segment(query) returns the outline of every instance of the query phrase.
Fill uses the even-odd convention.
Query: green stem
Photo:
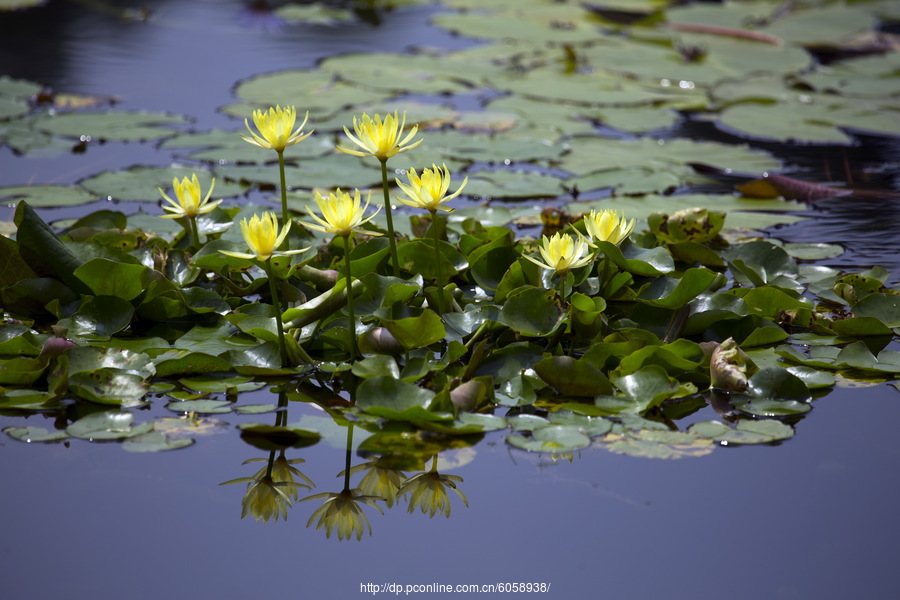
[[[289,214],[287,200],[286,182],[285,171],[284,153],[283,150],[277,151],[279,162],[282,211],[282,226],[286,226],[289,222]]]
[[[393,273],[394,276],[399,276],[399,261],[397,252],[395,235],[393,226],[392,211],[388,183],[386,159],[381,161],[382,173],[382,181],[385,211],[387,222],[387,226],[391,260]]]
[[[608,282],[609,272],[609,261],[608,257],[604,253],[602,261],[602,274],[600,273],[600,269],[598,269],[599,281],[599,295],[605,298],[604,291],[606,287]]]
[[[566,295],[565,294],[566,281],[567,277],[568,271],[562,271],[564,272],[556,271],[559,278],[559,284],[558,289],[561,300],[565,300]]]
[[[354,424],[351,422],[348,426],[346,448],[344,478],[344,491],[350,491],[350,476],[352,452],[352,444]]]
[[[274,463],[276,450],[271,450],[268,460],[266,475],[265,477],[271,479]]]
[[[279,346],[281,357],[282,366],[285,366],[287,359],[287,353],[285,344],[282,320],[282,308],[274,277],[269,260],[265,260],[263,264],[269,283],[273,306],[275,307],[276,313],[275,319],[276,323]]]
[[[437,299],[439,315],[443,316],[445,313],[445,305],[443,291],[443,282],[441,265],[442,263],[442,258],[439,246],[440,242],[439,229],[437,225],[437,215],[436,211],[430,211],[432,218],[431,226],[433,234],[433,240],[435,260],[435,267],[437,270],[436,278],[437,292]]]
[[[353,294],[349,293],[351,289],[352,282],[350,252],[350,242],[349,235],[344,236],[345,244],[345,261],[346,267],[345,272],[346,276],[347,302],[348,316],[350,324],[351,352],[350,358],[351,362],[355,361],[358,353],[357,349],[356,330],[356,321],[353,303]]]
[[[474,332],[470,338],[465,344],[468,351],[471,351],[474,345],[483,337],[489,326],[489,321],[485,319],[478,327]]]
[[[195,217],[187,217],[190,223],[190,227],[192,240],[192,244],[195,248],[199,249],[200,245],[200,241],[198,228]]]

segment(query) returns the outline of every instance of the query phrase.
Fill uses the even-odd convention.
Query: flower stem
[[[287,201],[286,181],[285,172],[284,152],[282,150],[277,151],[279,163],[281,193],[282,213],[282,225],[285,226],[289,223],[289,215]]]
[[[357,349],[356,330],[356,321],[353,303],[351,267],[350,252],[350,242],[349,235],[344,236],[345,246],[345,269],[346,279],[347,301],[348,316],[350,324],[351,354],[350,361],[355,361],[358,353]]]
[[[381,161],[382,173],[382,182],[385,211],[387,222],[388,237],[390,248],[391,263],[394,276],[399,276],[399,261],[397,252],[395,235],[393,226],[392,211],[388,183],[386,159]]]
[[[346,448],[344,476],[344,491],[350,491],[350,476],[352,452],[352,444],[354,424],[351,422],[348,426]]]
[[[200,241],[198,227],[196,221],[196,217],[191,216],[187,217],[190,223],[190,228],[192,241],[192,245],[199,250],[200,245]]]
[[[282,320],[282,309],[280,300],[269,260],[263,261],[263,266],[269,282],[270,292],[276,313],[275,318],[282,366],[285,366],[287,359],[287,353],[285,344]]]
[[[437,215],[436,211],[431,211],[432,221],[431,226],[433,234],[433,240],[435,259],[435,267],[437,270],[436,278],[437,292],[437,299],[439,315],[443,316],[445,312],[445,305],[443,293],[443,282],[441,265],[442,263],[442,258],[439,246],[440,242],[439,231],[437,224]]]
[[[276,450],[271,450],[268,460],[267,469],[265,477],[267,478],[271,478],[274,464]]]

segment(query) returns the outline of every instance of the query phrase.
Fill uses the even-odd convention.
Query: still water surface
[[[463,465],[446,472],[462,476],[468,509],[454,495],[451,519],[406,513],[405,506],[369,513],[375,535],[341,543],[305,526],[314,503],[295,504],[288,521],[264,524],[240,518],[242,487],[217,484],[253,473],[256,467],[241,462],[262,455],[231,432],[203,437],[187,450],[147,455],[126,453],[115,444],[28,445],[2,437],[0,468],[0,597],[17,599],[70,598],[362,598],[361,583],[478,584],[527,581],[551,583],[551,591],[537,598],[895,598],[894,564],[900,553],[900,531],[897,428],[900,406],[893,386],[863,389],[837,389],[815,403],[815,409],[796,426],[796,438],[774,447],[719,448],[706,457],[666,461],[631,458],[595,449],[558,462],[509,449],[500,436],[488,436],[471,454],[451,457]],[[0,74],[40,81],[58,91],[119,96],[121,108],[191,114],[197,130],[235,126],[215,109],[233,100],[229,91],[239,79],[269,71],[307,67],[328,54],[372,50],[400,52],[420,45],[458,47],[466,43],[426,24],[436,8],[409,7],[378,15],[382,21],[343,27],[280,27],[235,1],[196,0],[189,2],[144,2],[153,12],[149,23],[123,23],[104,12],[112,3],[52,2],[49,8],[0,17]],[[817,206],[818,219],[778,231],[787,240],[841,242],[849,251],[831,264],[861,268],[875,264],[896,267],[897,199],[863,199],[850,208],[838,199]],[[166,156],[142,145],[109,147],[63,158],[21,160],[0,148],[0,185],[75,181],[91,173],[136,164],[166,164]],[[300,469],[318,485],[315,491],[339,491],[344,451],[324,443],[288,454],[308,460]],[[896,142],[881,141],[881,158],[896,151]],[[313,409],[291,405],[291,422]],[[0,416],[0,428],[23,421]],[[25,424],[50,427],[39,415]],[[45,219],[69,215],[47,210]]]

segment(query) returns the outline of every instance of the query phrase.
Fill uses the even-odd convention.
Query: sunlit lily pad
[[[582,449],[590,446],[590,438],[580,431],[578,427],[562,425],[548,425],[533,429],[531,437],[526,437],[520,434],[514,434],[507,436],[507,443],[515,447],[525,450],[535,452],[564,453]]]
[[[714,450],[714,443],[710,440],[689,432],[662,430],[664,429],[643,429],[635,430],[629,429],[624,431],[607,434],[600,440],[599,445],[613,453],[645,458],[672,459],[705,456]]]
[[[55,135],[78,139],[86,139],[113,141],[142,141],[159,139],[170,135],[177,130],[168,126],[189,122],[186,117],[157,113],[110,111],[99,113],[75,112],[44,116],[35,119],[33,125],[36,129]]]
[[[162,432],[153,431],[130,437],[124,440],[122,444],[122,448],[127,451],[140,453],[165,451],[179,449],[192,445],[194,440],[183,437],[177,437],[171,438]]]
[[[144,201],[161,202],[161,197],[157,188],[161,188],[172,197],[172,184],[173,178],[183,179],[185,177],[191,178],[195,172],[204,191],[209,189],[211,177],[200,168],[176,167],[154,167],[138,166],[121,171],[107,171],[89,177],[80,181],[80,185],[91,193],[102,199],[112,199],[130,201]],[[245,193],[247,187],[217,179],[214,193],[217,198],[234,196]]]
[[[754,444],[769,443],[786,439],[794,436],[794,431],[791,426],[773,419],[755,421],[751,420],[740,420],[734,428],[719,422],[709,421],[692,424],[689,430],[694,433],[721,443],[734,444]]]
[[[479,39],[508,40],[536,45],[585,42],[596,38],[596,33],[593,25],[588,18],[588,13],[579,6],[568,4],[545,5],[541,4],[530,4],[527,11],[520,11],[520,6],[508,7],[501,5],[488,6],[492,11],[477,10],[460,13],[444,13],[436,15],[432,20],[433,24],[463,36]]]
[[[248,105],[233,105],[225,108],[225,112],[243,118],[250,118],[253,109],[262,109],[271,105],[292,106],[298,104],[298,99],[303,99],[297,108],[300,113],[310,112],[310,126],[314,128],[316,119],[330,116],[340,107],[366,102],[374,102],[387,98],[390,94],[382,91],[366,90],[338,81],[332,73],[320,70],[293,70],[261,75],[240,82],[235,90],[235,95]]]
[[[71,424],[67,427],[66,432],[73,437],[94,441],[115,440],[123,439],[144,434],[153,430],[153,422],[149,421],[138,425],[134,425],[134,414],[126,411],[106,411],[88,415]]]
[[[175,412],[195,413],[204,414],[217,414],[228,413],[232,411],[234,407],[233,402],[218,400],[189,400],[170,402],[165,407]]]
[[[308,25],[333,25],[341,23],[352,22],[355,18],[352,11],[339,9],[318,2],[308,5],[289,4],[278,8],[273,13],[287,22]]]
[[[32,186],[12,186],[0,188],[0,198],[17,199],[25,200],[31,205],[37,207],[54,206],[52,207],[81,205],[95,201],[98,197],[78,186],[54,185],[34,185]]]
[[[199,392],[224,392],[233,393],[256,390],[265,386],[265,382],[255,381],[250,377],[246,376],[232,376],[200,375],[199,376],[180,378],[179,383],[186,387]]]

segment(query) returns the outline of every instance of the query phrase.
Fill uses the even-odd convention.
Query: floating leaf
[[[712,441],[689,432],[650,429],[648,430],[630,430],[620,433],[611,433],[602,438],[601,443],[602,447],[614,453],[647,458],[672,459],[703,456],[712,452],[714,447]]]
[[[28,443],[44,443],[61,441],[68,438],[69,434],[64,431],[49,431],[45,428],[35,427],[8,427],[3,429],[4,433],[17,440]]]
[[[194,440],[182,437],[171,438],[162,432],[153,431],[130,437],[123,441],[122,448],[129,452],[136,452],[140,453],[149,452],[155,452],[179,449],[192,445]]]
[[[142,141],[159,139],[172,134],[175,130],[167,125],[182,124],[189,122],[186,117],[156,113],[116,111],[107,111],[100,113],[77,112],[48,115],[35,119],[33,127],[51,134],[78,139],[87,139],[114,141]]]
[[[688,431],[721,443],[732,444],[758,444],[775,442],[790,438],[795,434],[791,426],[776,420],[767,419],[758,421],[748,420],[742,420],[733,428],[719,422],[711,421],[700,422],[691,425]]]
[[[112,410],[90,414],[67,426],[66,432],[73,437],[94,441],[115,440],[128,438],[144,434],[153,430],[153,422],[151,421],[134,426],[134,416],[131,412],[125,411]]]

